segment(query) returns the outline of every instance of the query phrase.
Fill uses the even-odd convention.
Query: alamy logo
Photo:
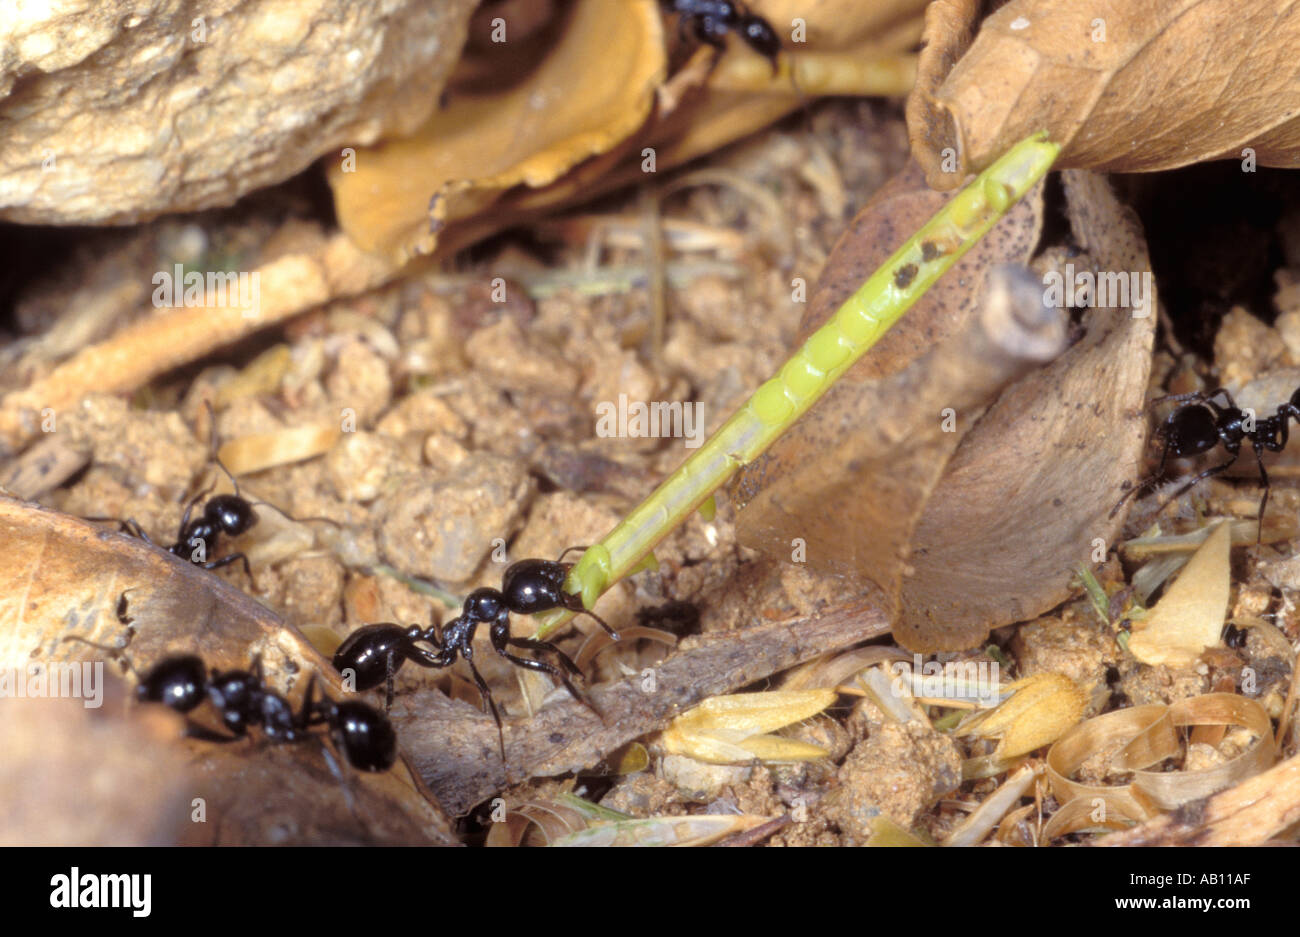
[[[173,272],[162,270],[154,274],[151,281],[156,286],[152,298],[154,307],[199,307],[226,306],[242,309],[247,317],[256,316],[260,306],[260,272],[206,271],[191,270],[187,272],[182,264],[175,264]]]
[[[895,677],[892,688],[895,695],[939,699],[972,701],[985,708],[996,706],[1000,700],[1000,667],[996,661],[950,661],[942,664],[937,661],[924,662],[920,654],[914,654],[911,662],[900,661],[890,665]]]
[[[617,402],[603,401],[596,405],[596,435],[603,438],[685,438],[685,448],[696,448],[702,443],[704,435],[704,423],[701,404],[697,402],[659,401],[648,403],[640,401],[630,403],[627,394],[620,394]]]
[[[0,699],[13,698],[59,698],[82,699],[85,708],[98,708],[102,705],[103,689],[103,661],[59,662],[33,662],[25,668],[0,668]]]
[[[1045,305],[1054,308],[1098,307],[1103,308],[1132,308],[1132,318],[1147,318],[1151,312],[1150,304],[1154,294],[1151,272],[1094,272],[1090,270],[1076,271],[1073,263],[1066,263],[1064,272],[1050,271],[1043,276]]]
[[[59,874],[52,876],[50,902],[52,908],[131,908],[134,917],[148,917],[151,910],[151,874],[81,874],[78,867],[73,866],[69,875]]]

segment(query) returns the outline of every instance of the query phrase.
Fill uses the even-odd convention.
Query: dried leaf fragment
[[[493,94],[456,96],[411,137],[370,148],[358,148],[354,172],[332,166],[329,175],[341,227],[363,249],[402,260],[433,250],[437,231],[447,224],[477,214],[515,186],[544,187],[582,161],[614,149],[647,119],[666,68],[662,18],[656,0],[579,0],[560,39],[539,67],[522,82]]]
[[[980,714],[967,722],[962,731],[986,738],[1001,737],[995,756],[1002,759],[1014,758],[1053,742],[1081,719],[1087,704],[1087,696],[1068,676],[1056,673],[1039,673],[1016,682],[1006,687],[1014,693],[1007,701],[986,714]]]
[[[1204,649],[1218,643],[1227,611],[1230,586],[1230,568],[1231,524],[1219,523],[1192,557],[1178,578],[1147,617],[1135,623],[1129,649],[1137,659],[1147,664],[1192,665]]]
[[[1060,166],[1109,171],[1156,171],[1214,159],[1254,157],[1260,165],[1294,167],[1300,162],[1300,121],[1294,98],[1294,51],[1300,38],[1300,7],[1263,0],[1110,0],[1084,5],[1065,0],[1013,0],[985,19],[968,50],[931,33],[919,67],[923,77],[908,105],[909,136],[932,186],[943,189],[956,188],[967,173],[980,170],[1026,133],[1047,128],[1050,138],[1063,144]],[[944,171],[945,147],[959,154],[958,172]],[[964,52],[939,83],[945,69],[932,63],[936,57],[951,59]],[[965,3],[946,2],[935,6],[962,7]]]
[[[714,764],[746,763],[757,758],[769,764],[815,760],[826,756],[827,752],[820,747],[790,739],[764,734],[814,716],[832,703],[837,696],[833,689],[816,689],[728,695],[712,697],[676,719],[662,734],[661,740],[665,751]]]

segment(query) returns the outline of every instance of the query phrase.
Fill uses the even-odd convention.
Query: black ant
[[[260,655],[255,657],[251,671],[205,672],[204,662],[194,654],[166,658],[142,677],[136,691],[138,700],[163,704],[186,715],[208,698],[231,735],[222,735],[192,724],[188,728],[189,736],[213,742],[233,742],[246,736],[250,727],[260,726],[268,739],[277,743],[299,742],[311,737],[310,728],[317,725],[327,725],[336,744],[356,769],[375,772],[389,769],[396,761],[396,735],[386,716],[360,701],[335,702],[327,697],[315,700],[315,675],[310,676],[301,709],[295,713],[287,700],[265,686]]]
[[[775,75],[778,67],[777,60],[782,48],[781,41],[772,26],[763,18],[749,11],[746,5],[738,0],[660,0],[669,12],[679,14],[679,34],[684,34],[688,24],[696,39],[719,50],[725,50],[725,38],[728,32],[734,31],[756,52],[768,59]]]
[[[587,697],[574,686],[569,675],[582,676],[578,668],[560,648],[548,641],[510,636],[510,613],[529,614],[560,608],[591,616],[617,641],[620,636],[602,619],[584,607],[580,596],[565,592],[562,586],[572,565],[559,561],[574,547],[564,551],[559,560],[525,559],[513,564],[504,572],[502,589],[482,588],[474,590],[464,601],[462,612],[443,629],[385,623],[366,625],[351,633],[337,650],[332,661],[339,672],[352,671],[356,690],[368,690],[386,684],[386,709],[392,706],[394,676],[406,660],[428,669],[446,667],[463,655],[497,726],[503,761],[505,756],[502,722],[490,690],[474,664],[472,641],[479,624],[489,624],[492,649],[515,665],[545,673],[560,681],[574,698],[598,713]],[[562,666],[510,653],[510,647],[553,653]],[[419,645],[418,641],[432,646],[433,652]]]
[[[216,552],[218,536],[236,537],[245,533],[257,523],[258,517],[251,502],[241,495],[237,480],[216,454],[215,417],[211,415],[211,404],[205,401],[213,421],[212,460],[230,480],[235,494],[214,495],[206,501],[199,516],[192,519],[194,509],[207,493],[202,491],[186,505],[176,542],[166,547],[168,552],[209,570],[222,567],[236,561],[241,561],[246,575],[252,576],[247,556],[240,551],[214,560],[208,558]],[[152,545],[153,541],[136,520],[105,517],[88,517],[92,521],[117,521],[122,530]],[[314,517],[298,519],[275,509],[293,521],[308,520],[335,522],[328,518]]]
[[[295,713],[286,699],[266,687],[260,655],[254,658],[251,671],[207,672],[203,661],[193,654],[167,657],[139,678],[135,695],[140,702],[160,703],[186,715],[209,698],[230,734],[225,736],[189,722],[186,735],[211,742],[228,743],[245,737],[250,727],[261,726],[266,737],[274,742],[299,742],[311,737],[310,727],[327,725],[336,744],[355,768],[367,771],[385,771],[396,761],[396,735],[387,717],[361,701],[336,702],[323,695],[320,701],[315,700],[315,674],[310,677],[301,710]],[[102,645],[77,636],[67,636],[62,640],[80,642],[110,653],[127,671],[135,672],[123,652],[134,637],[133,618],[128,615],[127,588],[118,598],[115,617],[129,629],[127,639],[116,646]]]
[[[1222,473],[1238,460],[1242,441],[1248,439],[1255,455],[1263,489],[1258,518],[1257,543],[1262,535],[1262,523],[1270,491],[1270,482],[1262,460],[1262,449],[1277,452],[1285,449],[1289,436],[1288,420],[1300,420],[1300,388],[1295,391],[1289,401],[1280,405],[1273,416],[1256,420],[1250,430],[1246,412],[1237,407],[1227,389],[1219,388],[1208,394],[1199,392],[1161,397],[1151,402],[1175,401],[1181,404],[1169,414],[1156,434],[1165,441],[1159,468],[1140,484],[1127,491],[1108,515],[1113,518],[1127,499],[1149,488],[1162,477],[1169,457],[1181,458],[1206,452],[1221,444],[1231,456],[1227,461],[1199,473],[1180,487],[1168,500],[1173,500],[1201,480]],[[1224,405],[1215,401],[1221,397]]]

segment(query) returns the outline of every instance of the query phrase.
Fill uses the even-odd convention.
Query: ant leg
[[[305,731],[311,726],[329,720],[323,709],[325,701],[320,704],[315,703],[316,676],[314,672],[310,675],[299,714],[293,719],[293,728]]]
[[[1200,403],[1209,403],[1222,394],[1228,407],[1235,407],[1235,403],[1231,394],[1224,388],[1220,387],[1207,394],[1201,390],[1182,394],[1169,394],[1152,399],[1146,406],[1153,406],[1160,403],[1172,402],[1181,403],[1195,402]]]
[[[584,606],[580,595],[574,594],[562,593],[565,597],[565,608],[579,615],[584,614],[594,619],[609,635],[615,641],[621,640],[620,635],[599,616]]]
[[[1234,464],[1238,459],[1240,452],[1239,448],[1232,452],[1232,457],[1227,461],[1217,466],[1212,467],[1198,474],[1181,486],[1160,505],[1161,509],[1190,489],[1201,480],[1220,474]]]
[[[1257,523],[1257,546],[1262,542],[1262,524],[1270,492],[1270,482],[1264,466],[1260,449],[1252,440],[1252,449],[1255,454],[1263,488],[1263,493],[1260,504]]]
[[[571,546],[565,549],[559,556],[556,561],[557,563],[562,562],[564,557],[569,553],[575,551],[585,551],[589,549],[589,546],[582,545],[584,546]]]
[[[251,579],[251,569],[246,556],[241,552],[237,552],[226,556],[219,559],[202,564],[202,568],[206,570],[212,570],[229,564],[237,560],[242,562],[245,572]]]
[[[94,522],[116,522],[119,526],[119,531],[130,535],[142,540],[151,545],[154,543],[136,520],[130,518],[124,519],[105,516],[86,516],[83,520]]]
[[[510,637],[505,643],[510,646],[542,652],[551,652],[555,654],[563,666],[569,673],[580,677],[584,676],[581,671],[567,654],[551,642],[535,639]]]
[[[603,719],[602,715],[585,693],[576,688],[565,671],[546,661],[521,657],[510,653],[507,645],[512,645],[539,651],[550,651],[555,653],[569,670],[581,677],[581,673],[564,652],[549,642],[520,638],[510,638],[508,621],[495,624],[490,633],[491,643],[496,652],[512,663],[523,668],[545,673],[560,681],[572,696]]]
[[[1108,514],[1108,518],[1113,518],[1124,504],[1129,499],[1150,488],[1164,476],[1170,448],[1168,430],[1178,412],[1177,408],[1168,415],[1157,432],[1156,436],[1161,436],[1165,439],[1159,466],[1153,473],[1123,494]],[[1195,397],[1199,394],[1177,395],[1179,397]],[[1166,398],[1157,398],[1161,400]]]
[[[202,402],[208,413],[210,424],[210,434],[209,447],[212,460],[231,481],[235,496],[242,497],[237,480],[221,460],[218,454],[217,436],[215,410],[210,399],[206,399]]]
[[[178,539],[182,536],[189,525],[193,509],[207,493],[206,489],[193,497],[185,508],[178,533]]]
[[[468,664],[477,687],[482,697],[487,703],[498,730],[500,750],[503,765],[506,761],[502,721],[490,689],[473,663],[472,651],[467,648],[463,653]]]

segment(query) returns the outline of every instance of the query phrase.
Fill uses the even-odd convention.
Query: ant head
[[[193,710],[203,701],[206,677],[204,664],[198,656],[184,655],[165,659],[150,670],[141,680],[136,689],[137,698],[143,702],[161,703],[183,713]]]
[[[507,569],[503,577],[502,591],[506,606],[512,611],[524,614],[533,614],[555,608],[561,604],[561,588],[570,565],[542,559],[530,559],[517,562]]]
[[[396,735],[388,719],[381,713],[364,703],[357,701],[344,701],[331,706],[329,716],[333,736],[336,743],[353,766],[360,770],[376,772],[387,770],[395,763],[397,752]]]
[[[210,499],[205,507],[205,515],[219,526],[226,535],[235,536],[242,534],[252,527],[257,522],[257,516],[251,504],[243,498],[237,495],[217,495]]]
[[[741,34],[748,45],[756,51],[774,63],[782,48],[781,42],[776,33],[767,21],[760,17],[752,14],[748,14],[741,19]]]
[[[494,589],[488,588],[479,588],[470,593],[465,600],[463,608],[464,615],[474,621],[481,622],[491,622],[496,620],[505,610],[502,593]]]

